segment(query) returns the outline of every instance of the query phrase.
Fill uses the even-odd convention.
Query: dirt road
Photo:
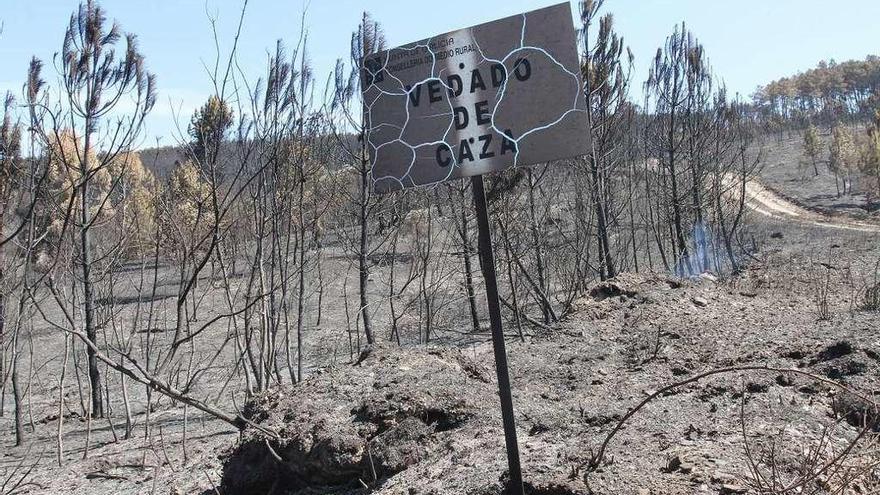
[[[880,225],[871,222],[858,220],[841,216],[837,217],[804,208],[784,198],[775,192],[769,189],[756,180],[751,180],[746,184],[747,205],[755,212],[771,218],[792,220],[801,223],[829,228],[865,232],[875,232],[880,233]]]

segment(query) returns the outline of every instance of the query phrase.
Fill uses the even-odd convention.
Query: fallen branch
[[[656,398],[672,390],[701,380],[708,377],[729,373],[753,371],[779,373],[789,373],[807,377],[847,392],[859,398],[877,409],[877,403],[868,396],[855,391],[837,382],[803,370],[787,368],[778,368],[767,366],[756,366],[742,366],[717,369],[704,372],[679,382],[668,385],[651,394],[626,413],[607,436],[596,454],[592,455],[590,459],[577,466],[575,473],[585,468],[587,472],[592,472],[600,466],[608,446],[611,441],[629,419],[645,406]]]
[[[749,446],[745,417],[746,392],[743,390],[740,403],[740,417],[741,431],[747,462],[755,484],[759,493],[769,495],[785,495],[795,493],[807,493],[807,484],[824,477],[827,483],[836,476],[844,465],[844,460],[866,436],[873,429],[871,424],[865,423],[855,438],[848,442],[845,448],[831,459],[823,464],[821,460],[821,456],[825,446],[831,441],[828,427],[824,428],[818,445],[807,453],[806,460],[802,462],[799,470],[800,476],[787,485],[780,479],[780,473],[785,471],[777,468],[775,452],[771,456],[770,464],[771,478],[769,482],[762,473]],[[857,478],[873,469],[878,464],[873,464],[863,471],[856,470],[856,475],[850,474],[851,468],[846,469],[849,479],[844,475],[844,480],[841,487],[846,487]],[[835,490],[831,493],[841,493],[842,490]]]
[[[249,426],[276,440],[281,439],[278,434],[249,420],[240,414],[232,414],[190,396],[179,390],[139,365],[136,359],[125,353],[120,352],[121,356],[128,361],[129,365],[112,359],[101,350],[96,343],[92,342],[84,332],[75,329],[74,321],[63,304],[58,304],[71,327],[71,328],[64,327],[48,318],[41,306],[37,304],[35,306],[45,321],[54,327],[77,337],[88,347],[94,351],[96,358],[103,362],[111,368],[165,396],[195,408],[232,425],[240,431]],[[48,286],[54,297],[59,298],[54,286],[51,282]]]

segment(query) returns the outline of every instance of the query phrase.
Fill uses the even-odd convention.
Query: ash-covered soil
[[[595,493],[622,494],[756,493],[750,462],[767,481],[774,474],[783,485],[803,480],[809,461],[818,473],[789,493],[873,493],[880,488],[876,428],[865,432],[860,426],[877,421],[876,409],[826,380],[832,380],[865,396],[877,392],[880,373],[880,330],[878,313],[850,307],[843,268],[829,265],[833,318],[819,322],[814,301],[815,278],[805,257],[779,249],[771,260],[757,261],[742,276],[723,282],[707,276],[688,281],[653,275],[623,275],[596,288],[578,303],[578,312],[553,331],[543,331],[524,342],[508,342],[522,462],[529,494]],[[225,455],[220,493],[504,494],[506,462],[490,344],[467,349],[403,349],[382,344],[364,353],[356,363],[334,367],[293,388],[274,391],[250,403],[245,410],[261,425],[278,433],[278,440],[250,430]],[[628,410],[664,387],[718,368],[763,367],[772,369],[726,372],[665,391],[633,415],[610,441],[601,464],[590,470],[590,459]],[[844,460],[850,473],[861,473],[848,490],[836,492],[841,472],[822,468],[862,435]]]
[[[683,281],[660,274],[624,274],[579,299],[575,313],[551,330],[533,330],[522,343],[511,334],[508,346],[522,462],[531,494],[597,493],[608,494],[756,493],[754,468],[765,485],[791,489],[787,493],[876,493],[880,485],[877,433],[859,428],[878,416],[829,380],[869,396],[880,389],[880,312],[863,309],[866,291],[880,282],[877,269],[880,252],[877,233],[804,225],[785,218],[762,218],[744,242],[754,246],[743,274],[717,279],[711,275]],[[247,404],[233,396],[233,403],[280,437],[276,440],[247,429],[242,436],[223,422],[189,411],[185,433],[182,408],[153,396],[150,439],[144,438],[144,414],[135,415],[134,438],[122,440],[120,423],[94,422],[87,460],[83,424],[67,431],[62,468],[54,460],[57,417],[34,413],[35,440],[26,447],[5,447],[0,463],[10,487],[27,475],[18,493],[161,494],[499,494],[504,492],[506,464],[491,347],[485,336],[474,336],[480,344],[429,348],[380,345],[351,362],[318,369],[296,387],[273,391]],[[631,409],[661,389],[609,442],[601,463],[590,470],[590,462],[607,436]],[[731,371],[665,390],[668,386],[716,369],[734,367],[788,368],[800,373],[767,370]],[[34,404],[45,402],[52,411],[52,396],[33,395]],[[847,476],[859,478],[845,490],[836,490]],[[64,423],[83,421],[71,412]],[[845,452],[844,463],[829,464]]]

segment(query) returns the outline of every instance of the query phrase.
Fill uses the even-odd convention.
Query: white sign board
[[[538,163],[586,154],[590,140],[585,111],[585,100],[570,4],[565,3],[456,31],[368,56],[363,62],[362,85],[374,190],[385,192]]]

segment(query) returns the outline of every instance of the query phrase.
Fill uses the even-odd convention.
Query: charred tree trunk
[[[469,229],[467,211],[466,207],[465,188],[460,188],[462,204],[460,215],[460,224],[459,233],[462,244],[462,252],[465,274],[465,289],[469,307],[473,331],[477,333],[480,329],[479,314],[476,305],[476,299],[474,285],[473,281],[472,250],[469,238]]]
[[[0,292],[0,383],[0,396],[0,417],[4,416],[4,404],[6,384],[6,377],[5,342],[6,314],[6,297],[4,293]],[[0,281],[3,281],[3,271],[0,267]]]
[[[676,139],[674,131],[675,127],[675,115],[673,110],[671,118],[669,137],[669,144],[670,146],[668,154],[670,178],[670,200],[672,208],[673,222],[674,233],[678,248],[677,259],[682,261],[685,265],[687,270],[690,271],[690,266],[689,253],[683,228],[681,209],[682,209],[681,200],[678,188],[678,180],[676,166],[677,159],[674,144]]]
[[[480,320],[476,305],[476,299],[473,281],[473,272],[471,256],[471,252],[469,244],[466,241],[463,246],[463,252],[465,275],[465,285],[472,325],[474,332],[478,332],[480,329]]]
[[[608,219],[605,198],[604,189],[601,183],[601,174],[596,154],[594,149],[590,157],[590,170],[592,186],[592,192],[595,199],[595,203],[597,219],[597,241],[599,249],[600,261],[600,277],[603,281],[614,277],[616,273],[611,253],[608,228]]]
[[[367,293],[368,289],[369,268],[367,256],[368,252],[368,225],[369,173],[368,163],[367,159],[363,157],[361,161],[360,178],[360,197],[359,214],[360,234],[358,255],[359,279],[360,312],[363,323],[365,336],[368,344],[372,345],[374,340],[369,312],[369,306]],[[364,148],[363,152],[366,153]]]
[[[538,182],[535,178],[531,168],[525,170],[528,178],[528,191],[529,211],[530,231],[532,238],[535,259],[537,280],[536,283],[542,294],[546,294],[548,285],[546,279],[545,269],[542,249],[543,241],[538,224],[536,209],[535,189],[538,187]],[[544,323],[548,324],[552,322],[552,309],[543,297],[541,300],[541,306]]]
[[[81,202],[81,215],[80,238],[82,283],[84,300],[85,333],[88,339],[97,345],[96,307],[92,271],[93,265],[91,221],[90,214],[89,188],[90,162],[89,158],[90,146],[90,129],[86,129],[84,152],[82,163],[82,175],[83,179],[80,192]],[[91,410],[92,416],[103,417],[103,398],[97,359],[95,351],[92,347],[87,347],[88,372],[91,395]]]
[[[13,391],[14,403],[15,445],[20,447],[23,443],[24,439],[22,400],[21,389],[18,370],[18,364],[19,358],[17,348],[17,339],[13,337],[12,366],[11,378]]]

